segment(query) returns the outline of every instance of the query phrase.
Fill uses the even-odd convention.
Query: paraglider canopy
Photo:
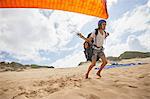
[[[98,17],[107,19],[108,17],[107,9],[106,0],[0,0],[0,8],[40,8],[58,10],[63,10],[67,11],[76,12],[84,14]]]

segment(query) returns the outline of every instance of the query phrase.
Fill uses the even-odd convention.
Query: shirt
[[[100,31],[98,30],[98,33],[97,36],[96,36],[95,31],[93,31],[90,37],[92,37],[94,39],[94,43],[97,47],[100,47],[103,46],[104,43],[104,39],[105,39],[105,32],[103,31],[103,35],[100,33]],[[95,37],[96,36],[96,37]]]

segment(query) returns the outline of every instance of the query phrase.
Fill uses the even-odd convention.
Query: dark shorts
[[[104,52],[102,51],[104,50],[101,50],[93,49],[92,61],[95,60],[97,60],[103,56],[105,56]]]

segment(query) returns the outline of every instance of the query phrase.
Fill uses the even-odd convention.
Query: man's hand
[[[91,42],[92,40],[92,38],[91,37],[87,38],[82,35],[81,33],[77,33],[77,37],[78,36],[83,39],[87,42]]]

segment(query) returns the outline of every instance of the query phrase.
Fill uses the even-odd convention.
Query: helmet
[[[106,22],[105,20],[99,20],[98,23],[98,27],[100,27],[103,22],[107,23]]]

